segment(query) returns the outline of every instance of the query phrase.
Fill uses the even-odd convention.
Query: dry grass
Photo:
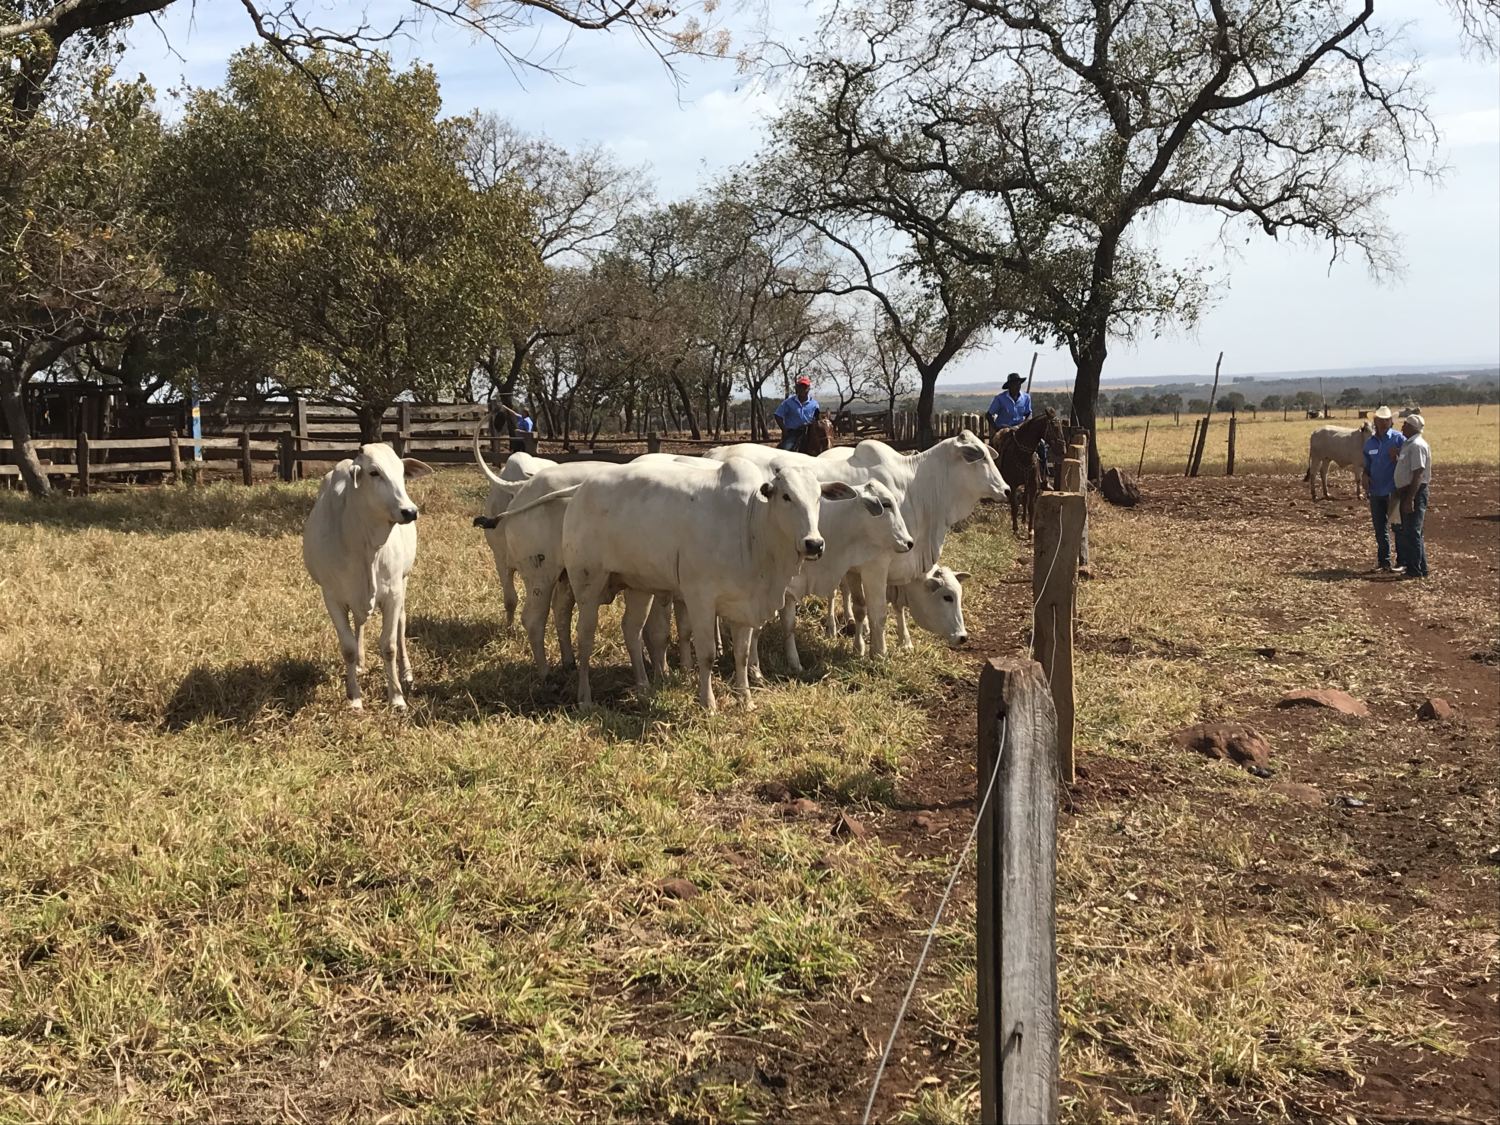
[[[1148,474],[1183,474],[1196,419],[1183,411],[1175,426],[1170,415],[1151,417],[1149,434],[1145,434],[1148,418],[1136,417],[1102,421],[1099,430],[1100,454],[1106,466],[1118,465],[1134,472],[1142,454],[1142,437],[1146,436],[1144,471]],[[1342,411],[1331,421],[1291,417],[1283,421],[1280,413],[1261,413],[1260,418],[1240,417],[1236,435],[1236,470],[1237,474],[1303,473],[1307,466],[1308,435],[1321,425],[1357,426],[1359,422],[1352,412]],[[1425,435],[1433,448],[1435,466],[1500,468],[1500,405],[1434,407],[1422,412],[1427,425]],[[1222,475],[1226,464],[1228,415],[1214,414],[1200,472],[1209,476]],[[1349,473],[1330,469],[1331,488],[1351,483]]]
[[[925,708],[971,666],[937,646],[872,669],[808,637],[808,683],[775,682],[756,711],[701,715],[681,678],[647,701],[632,700],[616,629],[601,629],[604,708],[571,712],[571,677],[533,675],[520,636],[504,634],[490,557],[467,521],[483,493],[469,475],[445,474],[417,486],[424,538],[410,601],[417,692],[406,720],[385,711],[372,666],[366,715],[344,711],[333,633],[300,564],[298,534],[310,487],[159,489],[39,505],[0,495],[0,752],[7,764],[0,800],[0,1119],[282,1118],[755,1120],[772,1112],[765,1089],[724,1060],[798,1042],[806,1022],[889,960],[867,929],[877,916],[918,928],[906,891],[941,879],[940,866],[870,844],[830,842],[825,821],[784,820],[752,796],[757,780],[779,778],[827,803],[879,810],[932,741]],[[1439,1052],[1462,1049],[1412,986],[1466,956],[1440,900],[1395,919],[1372,898],[1373,871],[1325,891],[1310,876],[1334,863],[1359,873],[1362,859],[1288,816],[1284,801],[1237,771],[1163,750],[1161,735],[1199,716],[1235,713],[1272,695],[1297,672],[1255,662],[1253,644],[1292,643],[1340,683],[1378,698],[1386,683],[1362,667],[1339,594],[1244,556],[1245,528],[1231,521],[1186,535],[1159,517],[1099,511],[1093,539],[1101,580],[1084,587],[1079,741],[1096,763],[1138,780],[1145,796],[1081,809],[1063,828],[1058,892],[1069,1120],[1132,1120],[1143,1097],[1163,1120],[1202,1119],[1292,1104],[1320,1074],[1357,1074],[1360,1043],[1422,1043]],[[974,1116],[972,901],[955,904],[907,1034],[957,1040],[958,1070],[908,1103],[909,1120],[955,1122]],[[969,609],[1001,651],[1022,641],[1029,584],[1006,585],[1017,549],[992,512],[950,542],[951,563],[977,573]],[[1285,637],[1256,618],[1271,591],[1297,623]],[[1477,832],[1494,831],[1496,809],[1482,797],[1459,815]],[[1332,725],[1291,757],[1335,752],[1348,733]],[[702,894],[678,903],[656,889],[667,877],[689,878]],[[1125,634],[1150,651],[1115,656],[1101,642]],[[767,638],[767,672],[782,681],[778,644]],[[814,1093],[799,1115],[827,1119]]]

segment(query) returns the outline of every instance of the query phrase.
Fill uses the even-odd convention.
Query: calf
[[[1309,481],[1313,500],[1317,498],[1317,479],[1321,477],[1324,500],[1328,498],[1327,474],[1330,462],[1353,469],[1357,499],[1362,495],[1363,449],[1365,441],[1373,432],[1370,423],[1366,420],[1358,430],[1326,425],[1313,431],[1309,437],[1309,460],[1305,479]]]
[[[399,711],[406,707],[403,691],[411,691],[413,681],[407,649],[405,605],[406,582],[415,560],[417,508],[407,493],[405,483],[429,475],[433,470],[420,460],[399,458],[389,444],[364,444],[354,458],[341,461],[325,475],[303,531],[303,557],[308,572],[321,589],[337,635],[345,664],[346,692],[351,709],[362,709],[359,680],[364,625],[378,604],[382,617],[380,644],[390,705]]]
[[[520,486],[545,467],[554,466],[556,462],[520,451],[511,453],[500,473],[496,473],[486,464],[481,451],[479,433],[476,428],[473,439],[475,461],[492,485],[485,506],[485,516],[490,519],[501,515],[507,508]],[[486,529],[485,539],[493,555],[496,571],[502,585],[507,627],[513,626],[518,603],[514,580],[517,568],[506,551],[504,532],[497,528]]]

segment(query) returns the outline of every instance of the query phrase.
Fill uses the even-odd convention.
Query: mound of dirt
[[[1263,770],[1270,764],[1271,746],[1260,733],[1247,725],[1238,723],[1213,722],[1196,724],[1175,733],[1172,738],[1175,743],[1183,748],[1220,760],[1229,760],[1251,769],[1257,768]]]

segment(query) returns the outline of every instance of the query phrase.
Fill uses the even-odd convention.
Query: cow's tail
[[[511,507],[504,512],[494,516],[479,516],[474,518],[473,525],[488,530],[494,530],[503,519],[526,512],[553,501],[569,497],[579,489],[582,485],[576,485],[554,491],[518,507]]]
[[[503,478],[497,474],[488,466],[483,457],[481,449],[479,427],[475,427],[473,434],[473,446],[475,458],[478,465],[492,484],[503,484]]]

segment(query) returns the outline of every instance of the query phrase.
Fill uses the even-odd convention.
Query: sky
[[[1447,170],[1440,185],[1414,184],[1387,205],[1388,222],[1400,237],[1404,269],[1395,280],[1376,281],[1356,259],[1330,265],[1326,247],[1305,248],[1256,236],[1226,257],[1213,216],[1193,216],[1147,232],[1168,261],[1210,260],[1229,280],[1195,328],[1129,345],[1113,344],[1104,382],[1209,372],[1222,348],[1226,381],[1238,374],[1391,365],[1489,365],[1500,361],[1500,64],[1463,58],[1451,18],[1436,0],[1398,0],[1376,7],[1387,27],[1399,24],[1422,58]],[[650,50],[626,34],[563,33],[557,24],[544,24],[509,41],[520,55],[549,61],[555,74],[508,67],[493,46],[452,27],[426,27],[390,45],[398,60],[422,59],[437,70],[448,110],[493,112],[569,147],[599,143],[624,163],[647,169],[661,200],[686,197],[708,179],[754,157],[780,94],[729,60],[683,60],[674,78]],[[164,97],[175,87],[218,85],[231,52],[255,40],[246,12],[235,0],[178,0],[154,22],[137,19],[122,70],[143,73]],[[816,16],[802,0],[765,0],[722,17],[738,48],[766,38],[794,43],[813,33]],[[946,369],[939,386],[998,381],[1006,370],[1027,368],[1034,348],[1029,342],[999,337]],[[1071,378],[1071,365],[1064,354],[1043,351],[1037,363],[1038,384]],[[343,26],[356,5],[312,0],[326,23]],[[375,0],[363,8],[375,24],[400,7],[400,0]]]

